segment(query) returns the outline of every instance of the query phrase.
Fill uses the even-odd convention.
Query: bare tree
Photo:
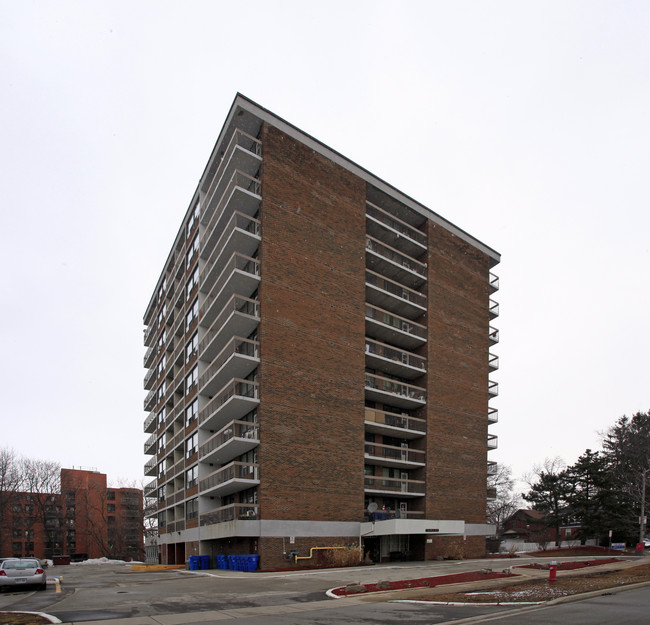
[[[487,503],[487,522],[496,526],[498,532],[501,528],[504,521],[518,510],[521,506],[521,500],[518,494],[514,493],[514,480],[512,477],[512,470],[509,466],[496,463],[488,474],[488,490],[494,496]]]
[[[45,535],[45,556],[50,557],[62,548],[63,542],[62,537],[63,531],[61,519],[61,511],[59,501],[61,469],[59,463],[43,460],[23,459],[22,464],[22,488],[31,499],[34,509],[36,519],[42,523]]]
[[[4,447],[0,449],[0,553],[4,554],[9,552],[9,544],[4,541],[9,541],[9,537],[6,531],[10,508],[18,501],[17,494],[21,491],[22,481],[22,459],[18,458],[13,449]]]

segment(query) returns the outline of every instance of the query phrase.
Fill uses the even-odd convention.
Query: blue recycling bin
[[[253,571],[257,570],[259,561],[259,556],[258,554],[254,554],[247,557],[249,557],[249,566],[248,571]]]
[[[218,555],[217,558],[217,568],[220,569],[228,569],[228,565],[227,558],[225,555]]]
[[[230,555],[227,556],[228,567],[226,567],[230,570],[235,570],[235,565],[234,556]]]
[[[210,556],[208,555],[202,555],[198,557],[200,558],[200,569],[202,570],[206,570],[210,568]]]
[[[192,570],[198,570],[199,568],[199,556],[190,556],[189,559],[189,569]]]

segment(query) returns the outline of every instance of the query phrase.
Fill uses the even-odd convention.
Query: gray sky
[[[650,409],[650,231],[648,175],[650,168],[650,3],[643,1],[409,1],[245,2],[137,0],[81,1],[0,0],[1,247],[1,372],[0,444],[27,456],[51,459],[68,466],[96,467],[112,480],[142,480],[144,462],[142,315],[233,98],[238,91],[306,131],[501,252],[499,343],[499,424],[490,429],[500,438],[490,458],[511,466],[516,477],[555,455],[571,464],[587,448],[599,448],[599,434],[622,415]]]

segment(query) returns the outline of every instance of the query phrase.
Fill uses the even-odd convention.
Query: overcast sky
[[[500,343],[494,350],[500,357],[499,424],[490,428],[500,439],[490,458],[511,466],[517,478],[555,455],[572,464],[586,448],[600,448],[599,434],[623,415],[650,409],[650,155],[650,4],[646,1],[408,1],[246,2],[135,0],[47,2],[0,0],[1,246],[1,370],[0,444],[27,456],[55,460],[67,467],[95,467],[112,481],[142,481],[144,461],[142,316],[182,219],[235,94],[241,92],[379,176],[500,252]]]

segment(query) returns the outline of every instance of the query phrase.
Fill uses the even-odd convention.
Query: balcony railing
[[[235,379],[214,396],[203,409],[199,412],[199,424],[202,426],[213,416],[219,411],[224,404],[233,398],[240,398],[244,400],[257,400],[259,385],[257,382]]]
[[[259,323],[259,301],[247,298],[237,295],[233,295],[229,301],[204,335],[198,346],[200,356],[203,357],[205,352],[208,347],[221,331],[226,323],[233,315],[237,314],[252,318]]]
[[[490,408],[492,407],[488,408],[488,422],[491,423],[497,423],[498,421],[498,410],[495,408]]]
[[[497,344],[499,341],[499,331],[498,329],[491,326],[489,328],[489,335],[488,333],[489,340],[491,345]]]
[[[426,326],[414,322],[371,305],[367,304],[365,316],[368,319],[404,334],[414,339],[417,344],[422,344],[426,342],[427,332]]]
[[[426,400],[426,392],[424,388],[368,373],[365,373],[365,387],[368,389],[373,389],[418,402],[424,403]]]
[[[205,230],[212,235],[217,230],[217,223],[222,216],[235,191],[239,189],[249,195],[249,200],[254,200],[253,205],[248,210],[253,211],[261,198],[261,184],[259,180],[240,171],[235,171],[232,175],[225,190],[221,196],[212,216]],[[206,258],[206,251],[210,246],[210,241],[214,236],[203,237],[200,243],[200,254],[202,258]],[[238,208],[244,208],[241,202],[237,202]]]
[[[248,481],[258,481],[258,465],[252,463],[232,462],[227,465],[219,469],[200,481],[199,486],[199,492],[204,493],[217,489],[229,482],[235,480],[247,480],[242,484],[242,488],[235,488],[232,492],[248,487]]]
[[[144,422],[144,432],[149,433],[155,429],[156,413],[151,411],[146,418]]]
[[[491,299],[489,301],[489,313],[491,318],[493,319],[499,316],[499,303]]]
[[[495,371],[499,369],[499,358],[496,354],[489,353],[488,356],[488,364],[489,368],[493,371]]]
[[[259,279],[260,271],[260,264],[258,260],[249,257],[235,252],[227,263],[206,297],[200,310],[200,318],[208,318],[212,316],[212,306],[221,298],[224,289],[231,277],[237,272]],[[244,296],[248,296],[249,292],[239,293]],[[254,291],[252,285],[249,290]]]
[[[375,356],[393,361],[400,364],[420,370],[423,375],[426,371],[426,359],[422,357],[406,351],[366,338],[365,345],[365,353],[370,356]]]
[[[489,275],[489,287],[491,292],[493,293],[499,290],[499,277],[494,274],[490,272]]]
[[[154,479],[145,485],[143,491],[144,491],[144,495],[145,497],[149,497],[154,496],[158,488],[158,486],[157,479]]]
[[[389,214],[377,206],[367,201],[366,204],[366,212],[367,216],[371,217],[402,235],[407,237],[423,248],[427,247],[427,239],[426,234],[418,230],[406,223]]]
[[[256,423],[240,421],[232,421],[202,444],[199,449],[199,458],[203,459],[215,450],[236,438],[245,439],[251,441],[259,442],[259,436],[258,434],[259,428]]]
[[[492,434],[488,434],[488,438],[487,443],[488,450],[497,449],[498,447],[498,438],[497,436]]]
[[[423,434],[426,432],[426,421],[422,419],[400,414],[366,408],[365,411],[365,421],[402,429],[420,432]]]
[[[498,395],[498,382],[489,380],[488,383],[488,392],[490,396],[490,398],[497,397]]]
[[[400,479],[387,478],[380,476],[364,476],[364,490],[369,491],[405,494],[409,494],[415,496],[424,496],[425,492],[425,482],[420,480]]]
[[[154,471],[158,461],[157,460],[155,456],[154,457],[148,460],[145,465],[144,468],[145,475],[153,475],[152,471]]]
[[[157,440],[157,436],[155,432],[149,436],[147,440],[144,444],[144,453],[146,454],[151,453],[155,453],[148,451],[153,447],[151,446],[155,446]]]
[[[201,515],[199,523],[203,526],[238,520],[257,520],[259,517],[259,509],[257,504],[231,504],[216,509]]]
[[[366,238],[366,250],[373,253],[389,263],[398,271],[392,275],[399,276],[403,279],[409,274],[416,278],[416,282],[420,283],[426,280],[427,272],[426,264],[420,262],[384,244],[378,240],[367,235]]]
[[[372,443],[365,443],[365,455],[396,461],[423,464],[425,463],[425,451],[412,449],[406,447],[398,447],[387,445]]]
[[[227,250],[226,245],[230,238],[237,229],[259,239],[260,227],[260,221],[243,213],[237,211],[232,216],[230,220],[223,230],[215,228],[215,232],[220,232],[219,238],[214,246],[207,245],[212,251],[203,269],[201,281],[201,289],[205,282],[211,280],[214,266]],[[244,251],[238,245],[238,251],[243,252],[249,255],[253,253],[258,241],[253,240],[253,244],[249,246],[251,249]]]
[[[261,141],[239,129],[236,129],[228,145],[224,151],[223,155],[217,167],[211,183],[206,192],[207,201],[204,202],[205,208],[201,217],[201,224],[206,225],[210,220],[214,212],[214,206],[213,197],[222,180],[232,155],[238,147],[239,148],[246,150],[256,157],[261,157]]]
[[[205,371],[199,379],[199,385],[203,388],[217,373],[226,362],[234,356],[238,355],[258,359],[259,341],[256,341],[239,337],[233,337]]]
[[[366,284],[371,285],[386,292],[402,301],[402,305],[406,302],[414,307],[423,308],[422,312],[426,312],[427,301],[425,295],[419,292],[409,288],[399,283],[384,277],[375,272],[366,269]]]

